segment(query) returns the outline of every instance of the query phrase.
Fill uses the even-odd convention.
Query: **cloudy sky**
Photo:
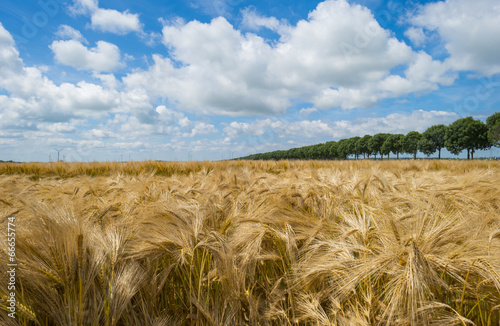
[[[496,0],[398,1],[367,0],[287,1],[265,0],[26,0],[3,0],[0,10],[0,160],[43,161],[57,158],[56,147],[67,161],[148,159],[171,160],[218,160],[271,150],[284,149],[378,132],[403,133],[414,130],[421,131],[434,124],[448,124],[467,115],[482,120],[500,109],[500,2]],[[485,153],[500,156],[497,149]]]

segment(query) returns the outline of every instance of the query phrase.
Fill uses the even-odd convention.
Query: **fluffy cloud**
[[[151,138],[151,136],[156,136],[161,137],[168,136],[178,141],[181,137],[193,137],[201,135],[212,135],[218,132],[214,125],[200,121],[192,121],[182,113],[171,109],[161,105],[152,110],[139,112],[132,114],[126,112],[118,114],[113,118],[108,120],[97,127],[87,131],[82,134],[85,138],[94,139],[100,139],[105,138],[110,139],[127,140],[131,141],[137,138]],[[133,113],[133,110],[128,111]],[[144,114],[148,115],[145,118]]]
[[[411,27],[405,31],[404,35],[408,37],[413,44],[418,47],[424,44],[426,39],[425,33],[424,32],[422,28],[412,27]]]
[[[59,38],[62,39],[66,39],[75,40],[83,43],[87,43],[87,41],[79,31],[67,25],[60,25],[55,35]]]
[[[98,1],[96,0],[74,0],[74,1],[73,5],[69,7],[69,11],[74,15],[81,14],[89,14],[93,12],[98,9]]]
[[[318,112],[318,109],[313,107],[311,108],[305,108],[301,109],[299,113],[301,117],[305,118],[306,117],[313,113]]]
[[[63,64],[82,70],[89,70],[99,72],[107,72],[115,70],[122,66],[120,50],[116,45],[103,41],[99,41],[96,43],[96,47],[88,48],[79,41],[73,39],[64,41],[65,40],[54,41],[50,46],[50,47],[54,54],[57,61]]]
[[[128,12],[119,12],[115,10],[109,9],[98,9],[92,13],[91,18],[91,25],[92,29],[97,30],[104,32],[108,32],[123,35],[127,34],[131,32],[138,32],[142,31],[142,26],[140,22],[138,14],[132,14]]]
[[[126,92],[121,93],[113,89],[107,89],[99,85],[82,81],[75,84],[65,83],[58,85],[46,77],[41,69],[34,67],[26,67],[20,58],[11,35],[0,25],[0,68],[0,88],[4,89],[9,95],[0,95],[0,112],[2,125],[29,127],[28,123],[36,121],[35,125],[42,122],[60,123],[69,121],[71,119],[97,119],[106,117],[108,113],[134,107],[141,106],[146,109],[150,107],[150,100],[139,99]],[[75,42],[81,44],[73,40],[62,42]]]
[[[417,13],[410,18],[410,22],[415,25],[439,33],[450,56],[446,61],[453,69],[465,71],[477,71],[484,75],[489,76],[500,73],[500,58],[498,54],[500,50],[500,8],[500,3],[496,0],[479,0],[475,1],[463,0],[446,0],[423,5]]]
[[[271,17],[260,16],[251,10],[244,11],[244,24],[248,27],[257,28],[262,26],[278,31],[281,36],[279,41],[272,43],[252,33],[243,34],[222,17],[216,18],[209,23],[194,21],[188,23],[176,22],[163,28],[163,40],[170,53],[170,58],[153,55],[154,64],[146,71],[134,72],[123,79],[126,87],[147,89],[150,95],[166,97],[173,101],[183,110],[205,114],[242,115],[281,114],[296,100],[306,100],[321,108],[340,107],[345,108],[370,107],[382,99],[395,97],[411,93],[435,90],[441,85],[447,85],[455,79],[440,62],[432,60],[422,67],[426,54],[415,52],[403,42],[397,40],[381,27],[367,8],[357,5],[352,5],[343,0],[329,0],[319,4],[306,20],[299,21],[296,26],[289,26]],[[424,68],[424,72],[432,75],[442,73],[426,83],[410,73],[418,68]],[[391,70],[402,65],[408,67],[404,75],[392,75]],[[391,84],[405,84],[395,90],[388,88]]]
[[[443,111],[431,111],[418,110],[408,113],[396,113],[390,114],[384,117],[366,118],[358,118],[351,121],[342,120],[338,121],[322,120],[312,120],[290,121],[275,119],[266,119],[256,120],[252,123],[232,121],[223,130],[230,139],[236,139],[242,137],[248,137],[256,139],[260,139],[274,143],[282,139],[290,140],[307,138],[321,141],[352,137],[353,136],[361,136],[366,134],[387,133],[405,133],[415,130],[422,132],[431,125],[440,124],[448,124],[456,120],[459,116],[455,113]]]
[[[284,20],[279,20],[274,17],[266,17],[258,14],[254,8],[249,7],[241,11],[243,17],[241,26],[250,30],[257,31],[263,27],[276,32],[282,35],[287,33],[290,29],[288,22]]]
[[[99,8],[98,1],[96,0],[74,0],[74,4],[69,9],[72,14],[76,15],[80,14],[85,15],[90,15],[91,19],[91,28],[95,30],[123,35],[133,32],[142,32],[142,25],[139,19],[139,15],[130,13],[127,11],[121,12],[111,9],[107,9]]]

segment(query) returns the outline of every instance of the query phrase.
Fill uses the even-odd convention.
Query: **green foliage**
[[[500,121],[488,130],[488,139],[492,146],[499,147],[500,147]]]
[[[402,140],[402,151],[408,154],[413,154],[414,158],[415,159],[416,159],[416,155],[418,151],[418,144],[421,138],[421,134],[420,133],[416,131],[412,131],[407,134]]]
[[[400,134],[392,134],[394,135],[389,135],[385,141],[384,142],[381,149],[383,154],[389,156],[390,151],[391,152],[397,155],[398,160],[399,158],[399,153],[401,152],[402,148],[402,140],[404,139],[404,135]]]
[[[369,156],[373,154],[370,148],[369,144],[372,137],[371,135],[366,135],[359,139],[358,140],[356,146],[359,153],[369,157]]]
[[[488,117],[486,121],[486,125],[488,129],[490,129],[495,125],[500,122],[500,112],[497,112]]]
[[[370,150],[375,154],[380,153],[381,159],[382,157],[382,146],[387,138],[389,137],[389,134],[383,133],[378,133],[371,138],[369,145]]]
[[[471,117],[465,117],[467,118],[460,119],[451,124],[446,131],[446,137],[445,146],[452,154],[458,155],[462,150],[467,150],[468,154],[468,159],[473,157],[475,150],[487,149],[492,146],[488,140],[488,130],[485,124],[479,120],[475,120]]]
[[[352,153],[350,154],[354,154],[356,159],[357,159],[360,154],[361,154],[360,150],[358,146],[358,142],[360,141],[361,137],[357,136],[349,138],[349,141],[352,147]]]
[[[488,139],[491,145],[496,147],[500,147],[500,112],[498,112],[488,117],[486,121],[486,125],[488,130]]]
[[[353,146],[352,142],[348,139],[341,139],[338,143],[337,149],[337,153],[341,158],[346,159],[353,151]]]
[[[429,139],[425,137],[423,137],[419,140],[418,145],[418,150],[423,153],[427,156],[429,156],[436,152],[437,150],[435,143],[434,143]]]
[[[430,127],[423,133],[418,145],[418,149],[427,156],[431,155],[437,151],[439,151],[439,159],[441,154],[441,149],[445,147],[446,131],[447,127],[442,124],[436,125]]]

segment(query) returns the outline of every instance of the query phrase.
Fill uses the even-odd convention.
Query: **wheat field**
[[[0,283],[0,325],[11,325],[158,325],[500,325],[500,163],[491,161],[395,161],[385,162],[363,161],[229,161],[172,163],[147,162],[111,163],[0,164],[0,268],[4,276],[7,268],[7,218],[16,217],[16,256],[19,265],[16,276],[16,319],[7,317],[7,282]]]

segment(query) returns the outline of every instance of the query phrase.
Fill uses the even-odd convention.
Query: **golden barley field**
[[[228,161],[172,163],[148,162],[112,163],[0,164],[0,267],[3,276],[7,269],[7,222],[9,217],[16,217],[16,319],[8,317],[8,291],[6,281],[0,283],[0,325],[138,325],[487,325],[500,325],[500,162],[486,161],[282,161],[276,162]]]

